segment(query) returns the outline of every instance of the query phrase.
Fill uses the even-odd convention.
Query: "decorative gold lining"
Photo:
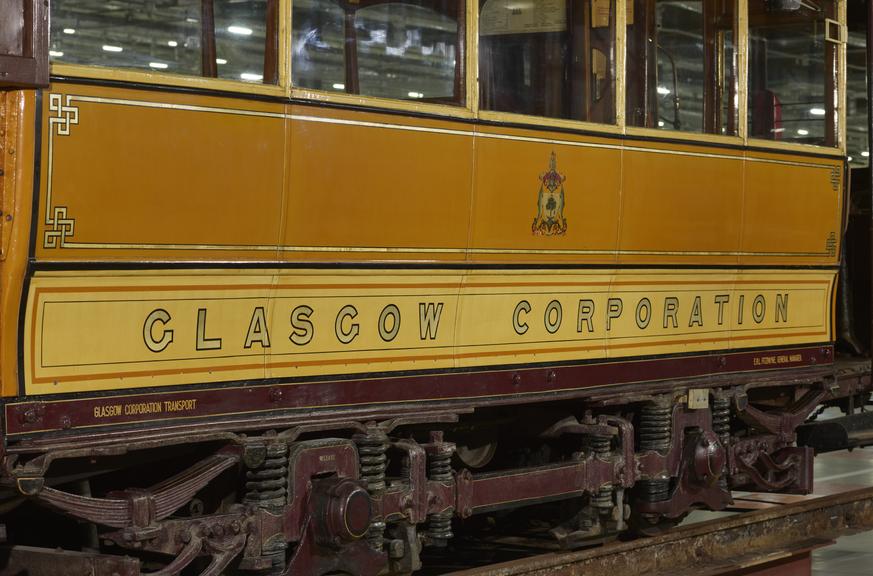
[[[251,379],[322,374],[326,368],[342,373],[484,366],[501,357],[508,364],[526,363],[533,357],[571,360],[628,357],[650,349],[665,353],[726,349],[738,350],[772,342],[814,343],[829,339],[830,297],[835,271],[684,271],[680,273],[596,271],[583,272],[516,271],[374,272],[351,274],[310,270],[277,272],[252,270],[240,275],[191,273],[164,277],[152,274],[106,276],[99,274],[36,275],[31,284],[25,326],[26,385],[29,393],[46,394],[222,381],[229,372]],[[394,331],[388,331],[382,318],[392,308]],[[262,323],[253,329],[256,310],[261,310]],[[504,323],[481,322],[482,318],[504,318]],[[650,322],[663,311],[664,322]]]
[[[274,119],[284,121],[323,123],[381,130],[405,131],[474,139],[491,139],[638,153],[714,159],[729,161],[793,166],[828,171],[832,182],[835,166],[831,163],[751,156],[740,151],[717,151],[676,149],[602,142],[529,136],[470,128],[444,128],[401,123],[365,121],[331,117],[160,102],[49,93],[49,134],[47,140],[45,226],[43,248],[100,249],[116,250],[133,249],[160,250],[182,250],[326,253],[470,254],[526,254],[676,256],[759,256],[818,257],[830,255],[826,247],[823,252],[699,251],[536,249],[485,247],[473,248],[442,246],[368,246],[278,245],[274,244],[242,245],[170,243],[164,244],[134,244],[107,242],[84,242],[70,241],[75,232],[75,221],[67,206],[56,206],[53,201],[54,151],[55,138],[70,137],[80,120],[80,104],[112,105]],[[738,144],[737,137],[712,136],[713,141]],[[647,134],[654,131],[636,129],[632,133]]]

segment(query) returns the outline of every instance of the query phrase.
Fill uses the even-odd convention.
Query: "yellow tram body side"
[[[3,176],[5,211],[15,216],[3,237],[8,246],[27,246],[31,162],[40,163],[33,257],[41,266],[27,287],[21,348],[16,347],[20,302],[15,290],[26,266],[20,250],[4,250],[3,358],[23,357],[22,390],[12,362],[2,362],[4,396],[109,390],[230,381],[484,367],[818,344],[832,341],[832,303],[843,222],[843,160],[837,153],[812,155],[721,145],[627,137],[342,108],[81,84],[70,81],[51,85],[37,100],[31,92],[7,94],[7,116],[21,118],[5,136],[19,139],[17,168]],[[563,200],[564,230],[534,231],[543,179],[552,169],[559,176]],[[428,305],[443,304],[439,332],[431,338],[421,325]],[[37,114],[42,118],[37,158],[26,158]],[[149,269],[98,270],[120,262],[149,263]],[[788,368],[796,362],[762,352],[761,361]],[[396,305],[400,331],[388,340],[394,319],[380,316]],[[293,340],[308,321],[315,335],[303,345]],[[583,300],[594,303],[592,326],[584,321]],[[645,299],[652,309],[644,329],[639,305]],[[163,341],[169,332],[173,342],[157,352],[148,344]],[[308,318],[291,316],[302,305],[313,310]],[[359,333],[347,344],[342,338],[357,325]],[[169,318],[146,322],[160,308]],[[354,306],[355,315],[340,316],[344,306]]]

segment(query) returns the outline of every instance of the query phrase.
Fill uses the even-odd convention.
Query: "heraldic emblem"
[[[565,235],[567,228],[567,221],[563,214],[565,202],[564,188],[563,183],[567,178],[556,171],[556,154],[552,151],[549,171],[539,177],[541,181],[537,203],[538,213],[532,224],[532,234],[539,236]]]

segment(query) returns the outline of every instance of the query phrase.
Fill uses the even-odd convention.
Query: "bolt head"
[[[403,541],[398,539],[388,541],[388,554],[390,558],[395,559],[401,559],[405,554],[405,545]]]

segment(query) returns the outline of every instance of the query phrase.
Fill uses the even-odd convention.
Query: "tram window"
[[[253,82],[276,83],[277,17],[277,0],[177,0],[173,2],[143,2],[136,0],[51,0],[51,57],[53,62],[146,70],[187,75],[215,77]]]
[[[321,90],[346,91],[346,80],[344,48],[344,35],[345,17],[343,9],[338,3],[322,0],[294,0],[292,18],[293,31],[292,54],[292,84],[297,87]]]
[[[838,74],[839,30],[834,39],[828,20],[835,18],[835,0],[749,0],[749,128],[751,137],[799,143],[833,146],[837,145],[836,101]]]
[[[634,126],[699,133],[737,135],[737,66],[735,45],[737,18],[736,0],[630,0],[628,12],[627,115],[629,124]]]
[[[615,66],[615,0],[541,0],[537,2],[520,2],[513,0],[480,0],[479,45],[480,107],[485,110],[612,124],[615,120],[614,90]]]
[[[847,130],[846,146],[849,164],[853,168],[860,168],[868,166],[870,162],[868,135],[868,120],[867,103],[866,50],[867,44],[865,30],[866,24],[862,18],[854,22],[849,18],[849,27],[846,68],[847,72],[846,82],[847,98],[846,120]]]
[[[462,104],[464,100],[463,61],[463,22],[465,17],[463,0],[417,0],[395,1],[365,0],[354,1],[312,0],[296,0],[294,4],[292,19],[292,83],[296,87],[388,98],[452,104]]]
[[[222,1],[215,2],[214,7],[216,70],[216,77],[230,79],[241,79],[255,82],[264,80],[267,30],[267,17],[268,3],[263,0],[242,2]],[[274,84],[278,79],[274,76],[278,68],[274,65],[267,65],[273,76],[267,80]]]

